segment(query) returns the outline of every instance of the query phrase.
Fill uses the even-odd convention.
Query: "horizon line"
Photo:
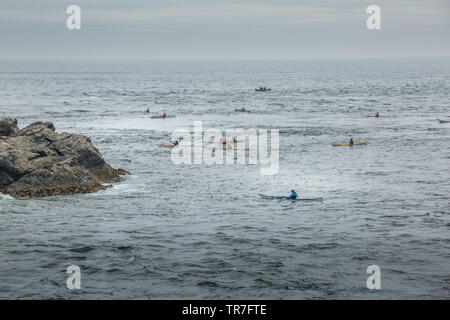
[[[292,57],[270,57],[250,58],[246,57],[238,58],[213,57],[183,58],[159,58],[125,57],[36,57],[32,58],[24,57],[0,57],[0,61],[11,62],[9,61],[25,62],[33,62],[46,61],[65,62],[88,61],[97,62],[101,61],[108,62],[113,62],[117,61],[124,62],[178,62],[212,61],[210,62],[219,61],[227,62],[225,61],[241,61],[245,62],[254,61],[292,61],[315,60],[383,60],[390,59],[394,60],[403,59],[423,59],[450,58],[450,54],[448,55],[429,55],[407,56],[349,56],[345,57],[341,56],[335,57],[300,57],[296,58]]]

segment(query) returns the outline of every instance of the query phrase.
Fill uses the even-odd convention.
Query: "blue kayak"
[[[262,198],[269,199],[284,199],[294,201],[323,201],[323,198],[304,198],[290,199],[289,197],[285,196],[272,196],[260,194],[258,195],[262,197]]]

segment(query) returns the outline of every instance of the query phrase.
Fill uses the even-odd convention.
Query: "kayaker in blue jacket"
[[[291,190],[291,196],[290,194],[289,199],[295,200],[295,198],[296,200],[298,196],[296,192],[294,191],[296,190]]]

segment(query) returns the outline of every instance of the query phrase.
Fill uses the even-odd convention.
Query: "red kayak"
[[[157,144],[157,146],[162,147],[172,148],[176,146],[172,144],[167,145],[159,144]]]
[[[388,116],[384,116],[378,115],[380,116],[372,115],[364,115],[364,117],[377,118],[384,118]]]
[[[175,116],[171,115],[166,115],[165,117],[162,115],[158,115],[156,116],[151,116],[151,119],[160,119],[171,118],[175,118]]]

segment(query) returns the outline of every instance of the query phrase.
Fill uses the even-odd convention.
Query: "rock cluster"
[[[115,169],[106,163],[99,151],[95,148],[90,139],[84,136],[66,133],[56,133],[53,124],[49,122],[35,122],[22,129],[18,128],[16,119],[0,118],[0,192],[11,195],[17,198],[32,198],[95,192],[112,186],[103,184],[123,181],[122,176],[130,173],[123,169]]]

